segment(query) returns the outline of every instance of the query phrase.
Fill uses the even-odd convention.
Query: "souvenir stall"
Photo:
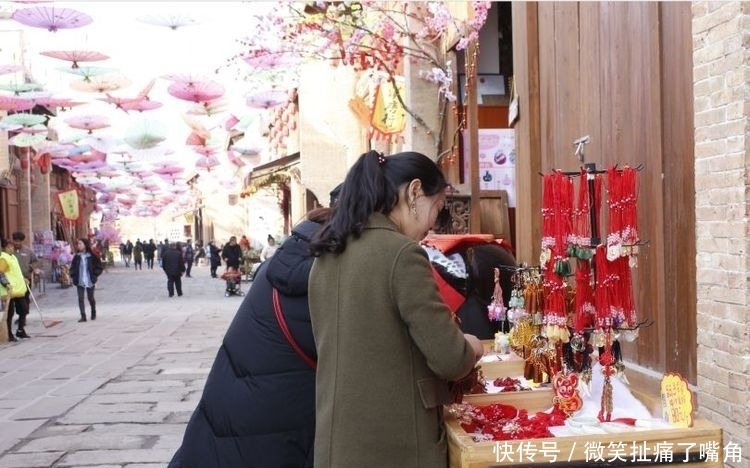
[[[694,416],[695,399],[683,377],[668,373],[662,380],[660,395],[645,395],[629,387],[619,342],[637,340],[639,328],[652,324],[638,321],[630,272],[636,268],[639,252],[647,243],[638,238],[638,168],[613,166],[601,171],[589,163],[573,174],[556,171],[543,175],[541,253],[539,265],[503,266],[494,269],[495,288],[487,309],[488,319],[500,323],[494,340],[485,340],[487,353],[470,377],[461,382],[453,404],[445,408],[451,468],[472,468],[507,465],[532,467],[552,464],[579,466],[592,464],[653,466],[673,463],[702,462],[702,466],[723,467],[722,429]],[[504,299],[501,270],[512,268],[512,288],[509,299]]]

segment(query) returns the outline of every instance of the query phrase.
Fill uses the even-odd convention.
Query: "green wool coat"
[[[448,402],[448,380],[456,380],[468,374],[475,364],[475,355],[441,298],[432,275],[427,255],[417,243],[398,232],[396,226],[384,215],[376,213],[359,239],[350,239],[343,254],[327,254],[315,259],[309,281],[309,304],[317,352],[315,468],[442,468],[448,466],[446,434],[443,425],[442,405]]]

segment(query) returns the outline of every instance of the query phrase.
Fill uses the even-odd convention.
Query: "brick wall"
[[[734,442],[742,448],[742,460],[728,462],[727,467],[750,467],[750,296],[747,291],[750,278],[750,211],[750,140],[748,120],[750,107],[750,2],[693,2],[693,35],[695,131],[696,233],[697,246],[698,402],[701,414],[724,428],[724,444]]]

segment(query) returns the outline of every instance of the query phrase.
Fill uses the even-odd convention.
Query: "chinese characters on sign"
[[[721,458],[722,448],[719,441],[709,441],[701,443],[675,442],[657,442],[650,446],[644,441],[627,443],[623,442],[585,442],[582,447],[577,447],[577,443],[558,445],[557,441],[529,442],[515,444],[505,441],[495,443],[493,450],[496,463],[555,463],[559,461],[576,461],[612,463],[616,461],[631,463],[651,462],[656,463],[678,463],[694,461],[711,462],[738,462],[742,460],[741,446],[734,442],[730,442],[723,448],[723,461]],[[585,461],[574,457],[577,448],[583,450]]]
[[[516,187],[515,164],[516,160],[515,133],[514,129],[478,129],[478,154],[479,184],[480,190],[505,190],[508,195],[508,207],[516,207]],[[469,165],[468,142],[466,138],[466,132],[464,132],[464,173],[469,175]]]
[[[686,379],[677,373],[668,373],[663,378],[661,382],[660,389],[663,412],[663,418],[672,424],[681,427],[692,427],[693,423],[693,395],[688,387],[688,383]]]
[[[58,193],[58,197],[64,218],[68,220],[77,220],[79,216],[78,195],[76,190],[73,189]]]

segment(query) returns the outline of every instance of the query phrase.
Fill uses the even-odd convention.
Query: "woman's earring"
[[[413,200],[410,206],[410,207],[412,214],[416,217],[417,215],[416,202],[414,201]]]

